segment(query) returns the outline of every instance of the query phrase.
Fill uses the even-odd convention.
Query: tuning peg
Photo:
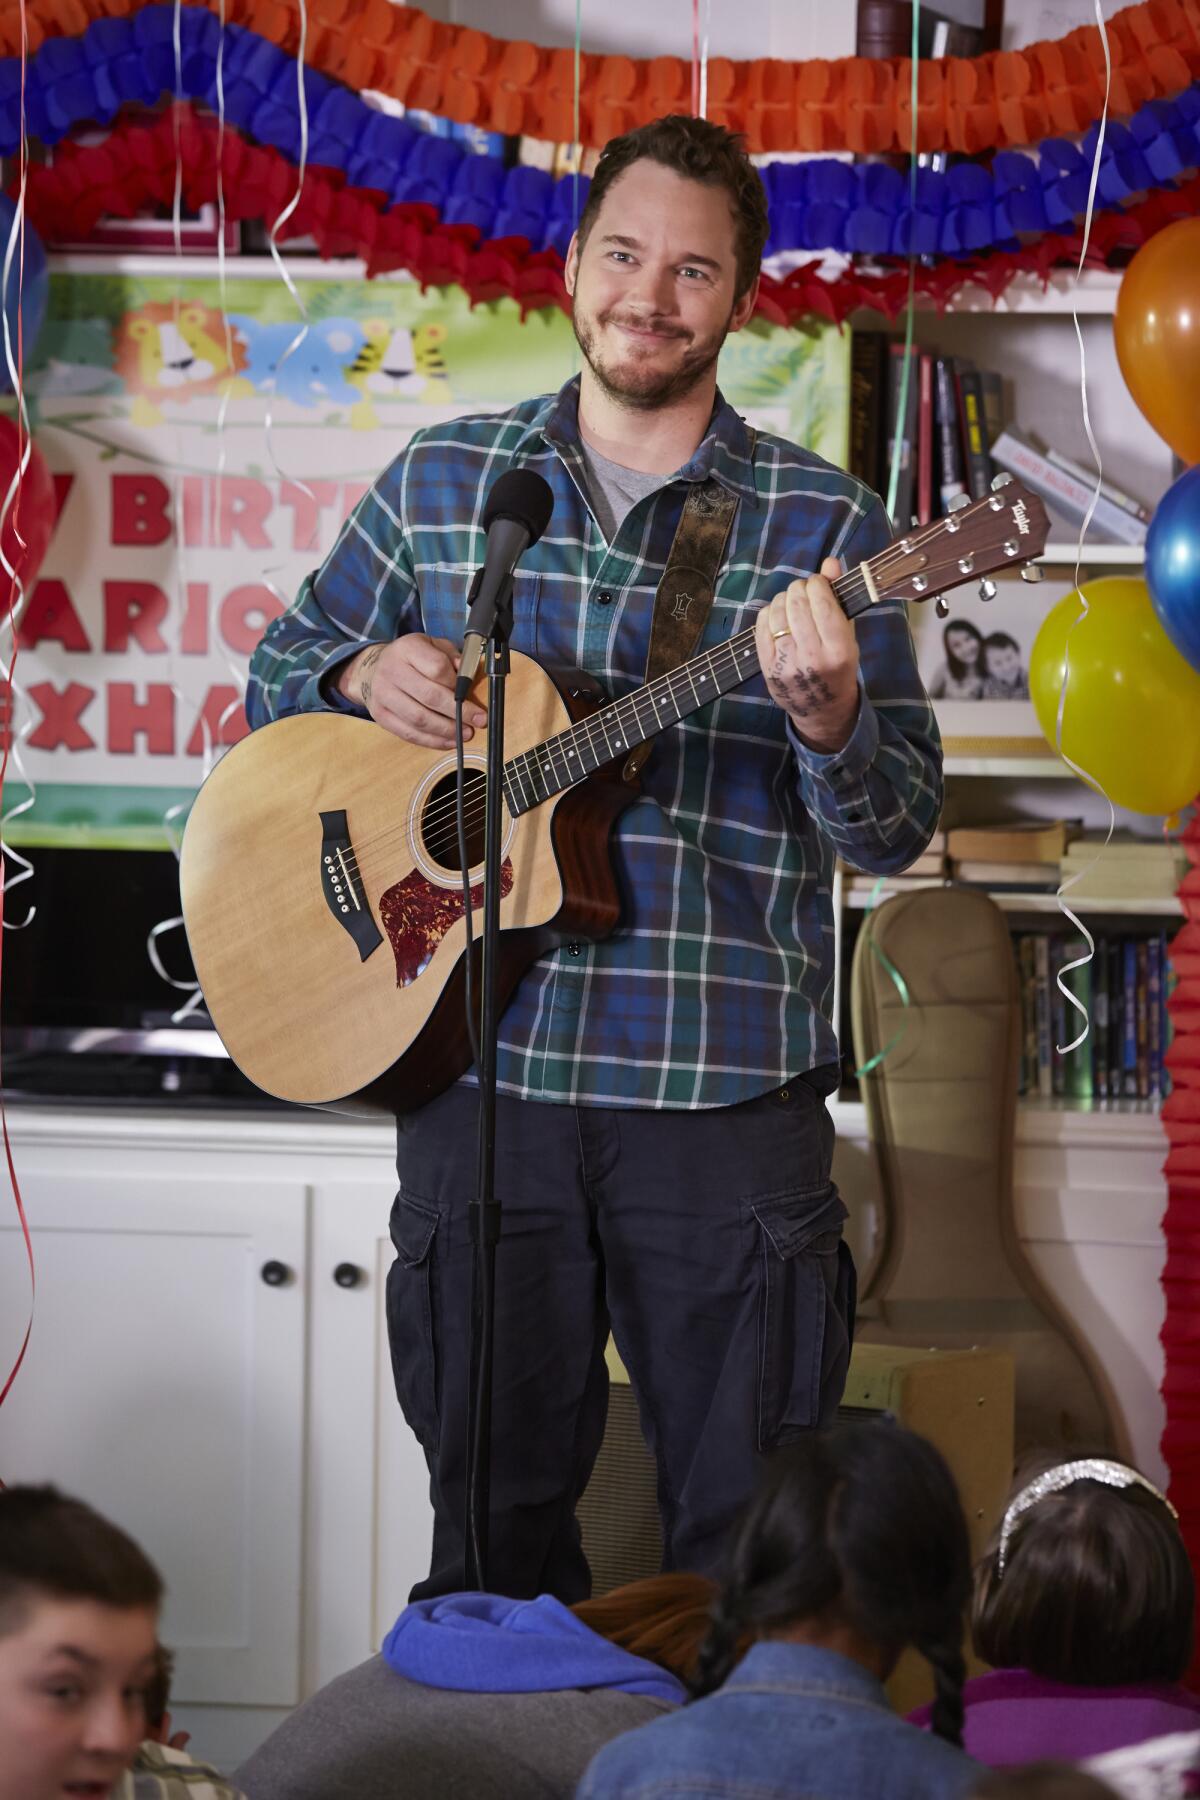
[[[998,491],[1011,484],[1013,478],[1011,473],[1006,471],[1000,471],[992,478],[990,486],[993,492]]]
[[[956,512],[969,505],[970,501],[969,495],[964,492],[954,496],[949,503],[948,511],[952,513]]]
[[[1043,578],[1043,570],[1039,564],[1032,562],[1028,562],[1020,566],[1020,576],[1025,582],[1032,583],[1040,582]]]
[[[945,596],[943,595],[938,597],[935,603],[935,611],[938,618],[943,619],[948,618],[950,611],[949,603]]]
[[[980,600],[986,602],[990,601],[995,598],[997,591],[996,583],[986,578],[980,581],[978,591]]]

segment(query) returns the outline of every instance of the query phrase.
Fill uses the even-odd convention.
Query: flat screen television
[[[155,925],[181,915],[177,864],[170,851],[30,847],[33,876],[5,894],[5,918],[19,923],[33,909],[29,924],[5,930],[0,980],[0,1081],[9,1097],[130,1099],[136,1101],[278,1104],[251,1085],[229,1061],[202,1003],[178,1017],[190,995],[164,981],[152,963],[147,942]],[[158,937],[157,948],[164,969],[179,982],[196,979],[182,924]]]

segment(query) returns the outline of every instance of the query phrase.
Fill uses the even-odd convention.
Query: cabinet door
[[[254,1183],[182,1173],[164,1158],[161,1173],[34,1173],[22,1175],[37,1268],[36,1311],[28,1355],[0,1416],[0,1476],[9,1483],[51,1481],[93,1504],[136,1537],[157,1564],[168,1587],[162,1636],[179,1653],[174,1693],[180,1701],[289,1706],[297,1700],[303,1466],[305,1189],[299,1184]],[[12,1212],[0,1228],[0,1356],[9,1368],[27,1317],[29,1275]]]
[[[323,1181],[314,1191],[312,1256],[311,1407],[309,1486],[311,1505],[306,1633],[305,1685],[308,1692],[377,1650],[414,1584],[428,1572],[433,1535],[428,1473],[423,1453],[403,1419],[394,1390],[386,1335],[385,1284],[393,1254],[387,1226],[396,1181],[389,1160],[363,1160],[353,1184]]]

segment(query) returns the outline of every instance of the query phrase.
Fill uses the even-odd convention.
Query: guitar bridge
[[[365,961],[384,939],[367,906],[365,891],[350,837],[345,809],[320,813],[322,829],[321,856],[321,882],[327,906],[334,917],[357,945],[361,961]]]

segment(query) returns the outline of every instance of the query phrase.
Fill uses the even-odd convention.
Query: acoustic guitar
[[[455,753],[412,746],[367,718],[315,711],[271,722],[231,748],[206,779],[192,808],[181,851],[181,901],[195,967],[213,1023],[233,1061],[259,1088],[286,1100],[354,1111],[411,1110],[447,1086],[471,1064],[464,1005],[466,930],[455,817]],[[620,777],[620,763],[633,747],[760,672],[753,627],[728,638],[617,701],[605,700],[591,676],[553,673],[515,652],[507,685],[498,1004],[503,1005],[530,962],[561,941],[605,936],[618,923],[620,898],[607,847],[612,824],[637,791]],[[1018,482],[1003,479],[990,495],[908,534],[832,583],[847,616],[856,617],[888,597],[919,600],[1034,557],[1044,548],[1049,524],[1041,501]],[[475,732],[466,759],[464,807],[473,904],[481,906],[486,728]]]

